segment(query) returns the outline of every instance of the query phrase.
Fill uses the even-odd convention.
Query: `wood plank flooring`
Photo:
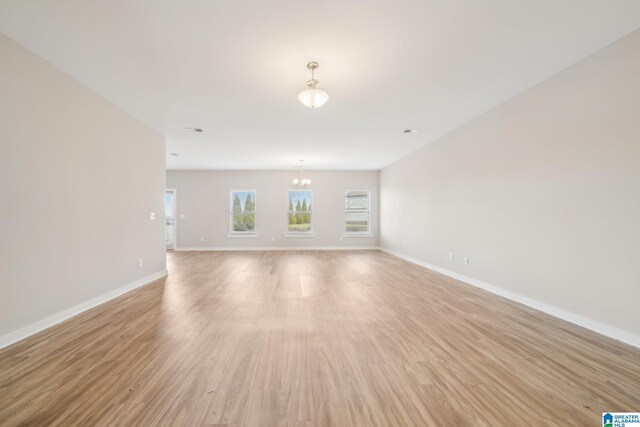
[[[277,251],[269,252],[174,252],[168,254],[169,278],[130,293],[0,351],[0,425],[245,426],[309,427],[314,426],[470,426],[599,425],[602,411],[640,411],[640,351],[378,251]]]

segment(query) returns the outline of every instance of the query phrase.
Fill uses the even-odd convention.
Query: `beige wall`
[[[379,175],[377,171],[305,171],[305,177],[312,179],[313,201],[313,226],[316,238],[283,238],[287,228],[287,190],[292,188],[291,181],[298,173],[293,171],[167,171],[167,187],[177,189],[178,213],[185,215],[185,219],[178,219],[178,248],[282,247],[376,247],[378,243],[378,183]],[[345,189],[370,189],[372,196],[371,205],[373,238],[341,238],[344,221],[344,199]],[[231,189],[255,189],[257,202],[256,227],[259,238],[228,238],[230,223],[230,193]]]
[[[107,294],[165,270],[163,241],[164,141],[163,137],[0,33],[0,225],[2,242],[0,252],[0,347],[61,319]],[[159,218],[153,222],[148,219],[148,212],[156,212]],[[137,259],[143,259],[143,268],[138,268]]]
[[[628,36],[457,130],[381,171],[381,246],[434,266],[490,284],[510,295],[624,340],[640,345],[640,170],[640,30]],[[455,253],[454,262],[449,261],[449,252]],[[465,256],[469,257],[469,265],[462,263]]]

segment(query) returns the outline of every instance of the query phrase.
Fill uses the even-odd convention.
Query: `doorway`
[[[165,244],[166,248],[171,250],[175,249],[176,245],[176,189],[166,189],[164,202],[165,208],[166,227],[165,230]]]

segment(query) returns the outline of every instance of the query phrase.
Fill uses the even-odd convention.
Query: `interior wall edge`
[[[521,304],[552,316],[561,319],[589,330],[635,347],[640,349],[640,336],[613,326],[549,304],[510,291],[474,278],[460,274],[393,250],[381,246],[379,250],[407,261],[437,272],[483,290]]]
[[[0,349],[7,347],[29,337],[65,321],[73,317],[136,289],[160,280],[168,275],[168,271],[165,269],[137,280],[121,287],[54,314],[16,330],[8,333],[0,337]]]

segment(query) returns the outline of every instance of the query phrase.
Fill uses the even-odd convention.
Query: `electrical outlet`
[[[469,259],[468,257],[464,257],[464,264],[468,264],[467,265],[469,264]]]
[[[406,248],[407,246],[406,240],[404,241],[403,242],[403,248]]]
[[[452,251],[449,255],[449,260],[453,262],[454,260],[454,254]]]
[[[205,241],[205,238],[204,237],[200,237],[200,241],[203,242]]]
[[[142,259],[138,259],[138,267],[139,269],[143,267],[143,261]]]
[[[155,212],[149,212],[149,220],[155,220]]]
[[[271,238],[271,241],[275,241],[275,237],[273,235]]]

